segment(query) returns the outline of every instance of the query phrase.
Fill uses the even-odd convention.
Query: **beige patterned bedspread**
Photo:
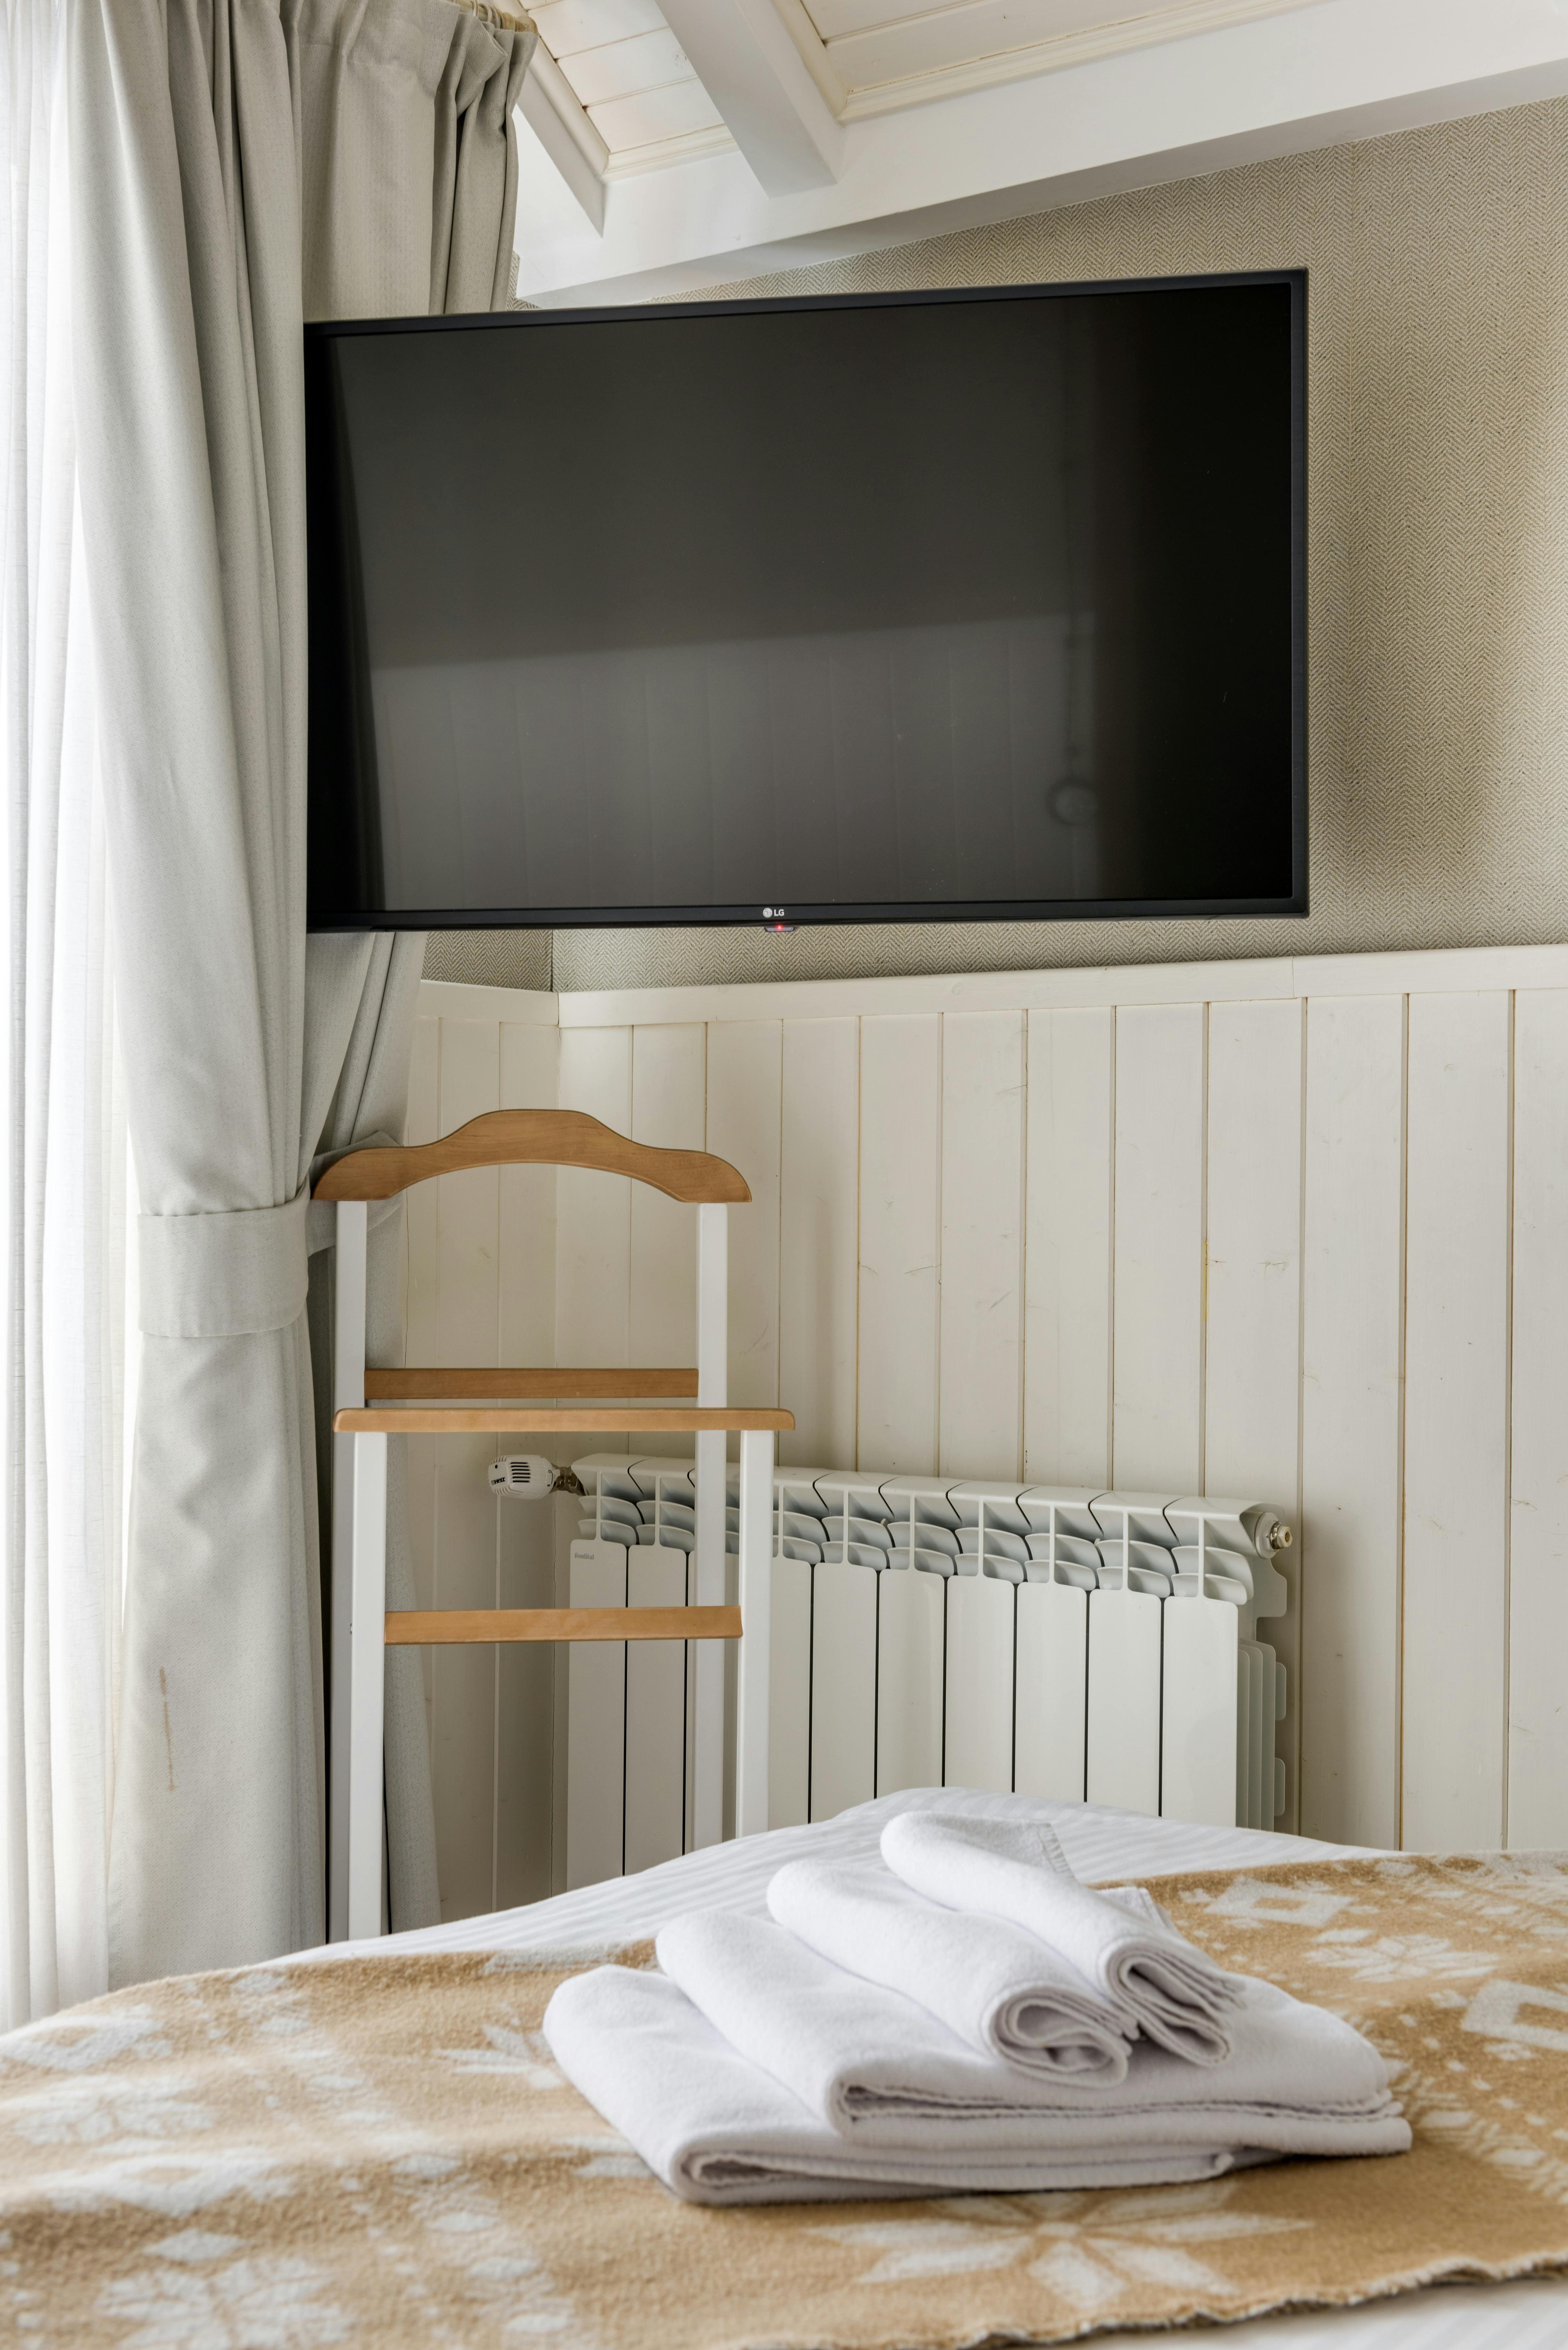
[[[839,2350],[1064,2341],[1107,2325],[1239,2317],[1292,2303],[1351,2303],[1449,2274],[1505,2277],[1568,2262],[1568,1855],[1339,1862],[1154,1880],[1181,1926],[1231,1968],[1264,1975],[1356,2021],[1386,2053],[1417,2134],[1414,2152],[1390,2160],[1278,2164],[1202,2187],[719,2212],[679,2204],[555,2072],[537,2027],[561,1970],[514,1957],[426,1956],[203,1975],[116,1993],[0,2041],[0,2337],[79,2350],[307,2350],[341,2343],[418,2350],[568,2344],[571,2350]]]

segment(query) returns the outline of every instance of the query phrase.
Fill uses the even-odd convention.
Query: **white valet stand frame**
[[[739,1640],[735,1798],[736,1834],[756,1834],[768,1826],[768,1711],[774,1435],[794,1426],[788,1410],[727,1408],[727,1211],[752,1197],[737,1170],[711,1154],[639,1146],[581,1112],[536,1110],[489,1112],[432,1144],[350,1151],[323,1172],[313,1195],[337,1203],[328,1907],[331,1940],[373,1939],[383,1932],[383,1756],[386,1646],[588,1639],[695,1639],[694,1846],[712,1845],[722,1838],[724,1638]],[[518,1163],[568,1165],[630,1176],[698,1208],[696,1369],[369,1370],[366,1366],[368,1205],[445,1172]],[[394,1433],[535,1434],[620,1430],[695,1435],[696,1523],[693,1605],[670,1608],[386,1611],[388,1435]],[[739,1607],[724,1604],[726,1434],[740,1432]],[[695,1407],[588,1404],[474,1408],[473,1398],[670,1398],[695,1393]]]

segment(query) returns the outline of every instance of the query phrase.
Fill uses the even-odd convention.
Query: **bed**
[[[871,1801],[821,1825],[770,1832],[517,1909],[309,1954],[338,1963],[399,1950],[412,1952],[510,1951],[547,1954],[605,1950],[653,1935],[665,1921],[689,1908],[711,1905],[765,1913],[764,1887],[776,1867],[802,1854],[845,1858],[875,1855],[883,1823],[897,1811],[930,1806],[1051,1820],[1077,1874],[1087,1882],[1203,1869],[1272,1866],[1285,1860],[1354,1857],[1353,1847],[1245,1829],[1189,1825],[1086,1804],[1070,1804],[948,1789],[906,1792]],[[1352,2310],[1278,2315],[1227,2327],[1224,2339],[1238,2350],[1542,2350],[1568,2344],[1568,2280],[1537,2277],[1502,2284],[1478,2283],[1418,2291]],[[1150,2338],[1143,2333],[1096,2334],[1096,2343],[1126,2347]]]
[[[16,2339],[68,2341],[80,2350],[305,2350],[359,2340],[407,2350],[503,2350],[554,2339],[581,2350],[762,2350],[760,2345],[1032,2340],[1076,2331],[1130,2349],[1148,2326],[1214,2311],[1242,2350],[1538,2350],[1568,2337],[1568,2028],[1550,2012],[1483,2042],[1476,2014],[1499,1993],[1568,2011],[1568,1856],[1391,1856],[1076,1804],[947,1789],[886,1796],[814,1826],[775,1830],[508,1913],[301,1954],[292,1961],[137,1986],[0,2039],[0,2311]],[[554,1984],[605,1954],[646,1965],[650,1935],[688,1908],[761,1909],[771,1873],[796,1856],[868,1859],[892,1814],[919,1807],[1051,1822],[1084,1879],[1165,1878],[1161,1898],[1224,1964],[1267,1975],[1331,2006],[1347,1980],[1380,2005],[1379,2039],[1422,2102],[1416,2150],[1402,2162],[1264,2165],[1196,2187],[711,2211],[677,2201],[560,2076],[538,2027]],[[1521,2282],[1413,2292],[1349,2308],[1277,2314],[1291,2294],[1332,2301],[1441,2271],[1458,2257]],[[1476,2112],[1456,2114],[1445,2058],[1474,2074]],[[1513,2089],[1540,2108],[1485,2137]],[[1090,2272],[1091,2298],[1060,2290],[1064,2257]]]

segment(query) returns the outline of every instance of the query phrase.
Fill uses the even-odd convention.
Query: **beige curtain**
[[[532,28],[431,0],[67,0],[75,380],[82,527],[91,607],[119,1014],[140,1202],[141,1351],[110,1852],[109,1962],[114,1981],[265,1958],[320,1939],[324,1929],[322,1626],[312,1367],[307,1328],[307,1175],[318,1150],[400,1118],[417,941],[305,941],[305,561],[301,325],[306,315],[390,313],[505,301],[515,180],[510,120]],[[397,1703],[390,1781],[403,1803],[400,1915],[427,1918],[435,1905],[429,1798]]]
[[[334,0],[284,0],[283,19],[302,120],[304,312],[306,319],[451,314],[510,307],[517,175],[514,111],[535,37],[530,23],[479,2],[456,11],[438,0],[370,9]],[[377,941],[313,938],[307,965],[307,1024],[317,1006],[355,1004],[355,1029],[332,1113],[317,1146],[323,1156],[376,1137],[401,1139],[406,1114],[408,1065],[424,934],[404,933]],[[422,1670],[417,1651],[392,1650],[387,1657],[386,1728],[387,1879],[390,1923],[399,1929],[440,1921]],[[320,1523],[330,1525],[332,1455],[329,1440],[332,1220],[322,1218],[311,1238],[310,1338],[317,1399],[316,1433]],[[401,1202],[370,1232],[369,1359],[379,1366],[401,1361]],[[389,1606],[414,1606],[404,1446],[389,1447]],[[346,1923],[346,1886],[337,1868],[329,1909],[337,1930]]]

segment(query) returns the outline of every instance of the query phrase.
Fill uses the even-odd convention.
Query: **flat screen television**
[[[306,330],[310,605],[308,917],[317,929],[532,924],[722,924],[1302,913],[1306,910],[1303,274],[1282,271],[1184,279],[339,323]]]

